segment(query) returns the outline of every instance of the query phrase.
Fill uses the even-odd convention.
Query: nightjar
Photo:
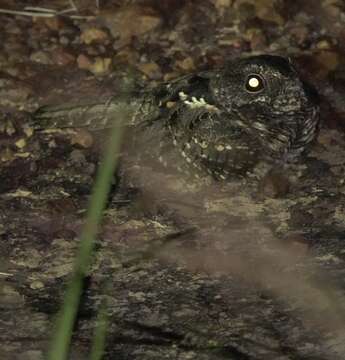
[[[283,57],[270,55],[260,55],[231,60],[223,68],[191,74],[160,85],[153,89],[137,88],[129,93],[119,94],[108,100],[85,105],[44,106],[33,115],[36,128],[88,127],[92,129],[101,129],[111,126],[124,108],[129,109],[131,115],[127,126],[133,130],[127,138],[134,149],[138,149],[138,158],[146,157],[159,161],[168,167],[176,167],[179,162],[176,157],[182,160],[184,169],[192,169],[199,174],[208,173],[218,179],[226,179],[236,177],[245,177],[253,172],[258,163],[283,163],[294,160],[305,150],[317,134],[319,119],[318,97],[314,89],[303,81],[289,59]]]

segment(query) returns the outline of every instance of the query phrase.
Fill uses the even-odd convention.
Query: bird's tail
[[[143,98],[138,97],[133,99],[127,96],[118,96],[105,101],[83,104],[66,104],[55,106],[44,106],[38,109],[33,115],[33,127],[39,130],[59,128],[86,127],[91,130],[102,130],[123,122],[124,113],[126,114],[125,125],[136,125],[136,123],[146,118],[154,116],[155,111],[152,102],[148,101]]]

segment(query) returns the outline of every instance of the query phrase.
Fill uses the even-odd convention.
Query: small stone
[[[245,36],[246,38],[250,43],[251,49],[254,50],[259,50],[264,49],[267,45],[267,40],[264,34],[261,29],[253,28],[249,28],[251,29],[248,29]]]
[[[309,34],[309,29],[305,26],[298,26],[296,27],[291,29],[290,33],[299,45],[303,44],[307,39]]]
[[[56,142],[53,138],[52,140],[50,140],[48,144],[49,148],[56,148],[57,146]]]
[[[94,61],[93,61],[88,57],[82,54],[78,56],[77,61],[78,65],[80,69],[88,70],[94,74],[97,75],[101,75],[109,72],[111,67],[112,61],[110,58],[106,58],[96,57]]]
[[[108,34],[104,31],[98,28],[92,27],[93,28],[88,28],[82,31],[81,35],[80,36],[80,40],[87,45],[88,45],[95,42],[103,42],[108,39]]]
[[[317,138],[317,142],[322,145],[329,147],[341,144],[342,142],[342,134],[336,129],[327,129],[327,131],[321,131]]]
[[[90,71],[97,75],[98,74],[104,74],[109,72],[111,67],[112,61],[110,58],[105,58],[97,57]]]
[[[30,55],[30,60],[38,63],[48,65],[52,65],[54,62],[51,56],[47,53],[41,50],[34,52]]]
[[[19,158],[28,158],[31,154],[28,152],[19,152],[21,153],[16,153],[15,156]]]
[[[176,102],[170,101],[169,100],[166,104],[166,107],[169,108],[173,108],[176,104]]]
[[[216,150],[220,152],[224,151],[225,148],[224,145],[218,144],[220,145],[216,145],[215,148]]]
[[[283,18],[277,11],[275,7],[275,2],[271,0],[262,0],[260,1],[254,1],[258,18],[267,21],[269,21],[281,26],[284,25],[285,20]]]
[[[72,135],[71,140],[71,144],[74,145],[79,145],[84,148],[88,148],[92,146],[93,144],[93,138],[90,132],[84,129],[79,129]]]
[[[148,78],[153,79],[157,79],[161,78],[162,75],[160,67],[154,62],[149,62],[151,63],[138,64],[137,66],[139,70],[145,74]]]
[[[0,151],[0,161],[3,162],[10,162],[14,160],[15,158],[14,154],[12,150],[8,148],[3,149],[5,150]]]
[[[192,58],[190,57],[188,57],[180,61],[176,61],[176,66],[187,72],[187,71],[191,71],[195,70],[195,64]]]
[[[53,54],[52,53],[55,63],[58,65],[64,66],[67,65],[72,64],[76,61],[75,56],[62,48],[56,48],[58,49],[54,49]]]
[[[283,18],[277,11],[275,5],[275,1],[269,0],[237,0],[234,5],[236,9],[250,9],[250,6],[255,8],[255,14],[259,19],[275,23],[278,25],[284,25],[285,20]],[[251,10],[246,18],[253,16],[252,12]]]
[[[15,142],[16,147],[20,149],[23,149],[26,145],[26,140],[23,138]]]
[[[343,6],[344,5],[343,0],[323,0],[322,3],[323,10],[324,10],[327,15],[337,18],[341,14]]]
[[[90,69],[88,68],[92,66],[92,60],[90,58],[83,54],[80,54],[77,58],[77,63],[79,68],[82,69]]]
[[[331,49],[332,46],[329,41],[324,39],[325,40],[321,40],[317,43],[316,43],[315,47],[318,49],[323,50],[327,50]]]
[[[34,132],[33,128],[28,126],[23,126],[23,131],[28,138],[32,136]]]
[[[140,292],[135,292],[129,291],[128,296],[129,297],[135,299],[136,301],[140,301],[140,302],[145,300],[146,298],[146,294],[144,292],[138,291]]]
[[[7,308],[9,309],[18,307],[18,305],[22,305],[24,301],[24,298],[16,288],[9,285],[5,283],[2,283],[0,295],[1,297],[1,304],[2,308]]]
[[[78,149],[71,151],[70,158],[71,162],[77,165],[81,165],[86,163],[86,159],[85,156],[81,150],[76,150]]]
[[[6,134],[10,136],[14,135],[16,132],[16,130],[11,121],[8,121],[6,124],[5,128],[6,130]]]
[[[243,22],[244,21],[254,18],[256,15],[256,10],[254,4],[250,3],[246,1],[240,1],[242,0],[238,1],[234,4],[236,8],[236,15],[239,20]]]
[[[335,18],[339,17],[340,12],[340,8],[338,6],[334,5],[330,5],[326,7],[325,6],[325,10],[326,14],[327,14],[331,17]]]
[[[175,79],[179,76],[179,73],[177,72],[170,72],[165,74],[164,73],[163,80],[165,81],[169,81]]]
[[[319,51],[321,52],[314,54],[315,61],[319,64],[318,77],[322,78],[326,77],[329,73],[337,68],[340,60],[339,58],[339,54],[337,52],[331,51]]]
[[[125,64],[132,63],[137,63],[139,58],[139,56],[138,52],[134,51],[134,50],[127,47],[117,52],[114,58],[114,61],[117,63]]]
[[[63,18],[55,16],[56,17],[53,17],[43,18],[43,22],[49,29],[54,31],[58,31],[65,26],[65,24]]]
[[[30,288],[35,290],[44,288],[44,284],[40,281],[38,280],[33,281],[30,285]]]
[[[204,149],[206,149],[208,147],[208,143],[205,141],[201,141],[203,142],[199,142],[200,146]]]
[[[69,45],[70,41],[68,37],[66,36],[60,36],[59,41],[61,45],[65,46]]]
[[[100,56],[100,53],[97,47],[95,46],[90,46],[86,48],[86,54],[89,56],[93,57]]]
[[[231,6],[232,1],[230,0],[214,0],[214,5],[217,10],[220,14],[222,16],[224,14],[225,10]]]
[[[118,45],[122,46],[131,43],[134,37],[138,37],[154,29],[161,24],[162,20],[159,14],[152,8],[148,6],[136,5],[131,5],[125,6],[116,11],[101,11],[98,16],[98,21],[99,21],[108,28],[114,38],[118,40]]]

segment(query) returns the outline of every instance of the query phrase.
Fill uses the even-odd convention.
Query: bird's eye
[[[255,74],[252,74],[247,77],[245,85],[247,91],[252,92],[258,92],[264,88],[264,82],[263,78],[259,75]]]

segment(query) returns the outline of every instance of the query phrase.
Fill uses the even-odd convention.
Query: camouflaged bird
[[[196,73],[182,77],[149,90],[139,89],[123,96],[119,95],[107,101],[85,106],[47,106],[42,108],[34,115],[36,126],[40,128],[86,127],[92,129],[101,129],[111,126],[124,108],[130,109],[130,120],[127,125],[134,130],[130,140],[135,147],[145,145],[145,153],[167,166],[175,166],[172,154],[183,158],[185,168],[194,168],[203,173],[208,173],[219,179],[226,179],[234,177],[244,177],[251,173],[259,163],[284,163],[296,159],[305,150],[317,134],[319,115],[317,95],[313,88],[302,81],[290,60],[279,56],[261,55],[236,59],[226,64],[224,68]]]

